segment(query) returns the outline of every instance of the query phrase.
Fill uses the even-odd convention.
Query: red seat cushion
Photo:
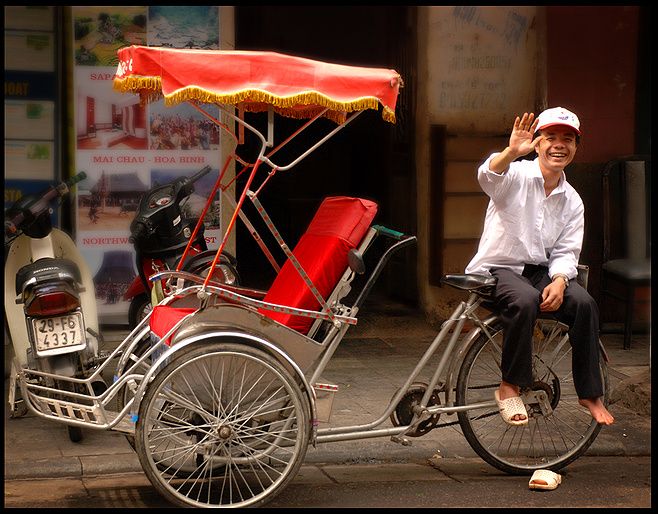
[[[193,308],[178,308],[166,305],[157,305],[154,308],[149,321],[150,330],[160,339],[180,320],[187,315],[197,310]],[[169,345],[171,341],[171,337],[165,342]]]
[[[350,249],[357,247],[365,235],[377,211],[377,205],[373,201],[349,197],[329,197],[323,201],[306,231],[292,252],[325,301],[333,290],[348,266],[347,256]],[[264,299],[265,302],[310,310],[319,310],[321,305],[288,259],[278,274]],[[310,318],[260,309],[261,313],[279,322],[304,334],[308,332],[314,320]]]

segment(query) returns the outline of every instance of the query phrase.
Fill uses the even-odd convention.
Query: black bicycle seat
[[[491,297],[495,289],[498,280],[493,276],[473,274],[452,274],[450,275],[445,275],[441,281],[446,284],[455,288],[468,291],[473,292],[485,297]]]

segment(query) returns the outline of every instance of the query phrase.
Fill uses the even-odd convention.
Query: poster
[[[112,86],[117,64],[117,50],[129,44],[219,49],[219,7],[212,6],[72,6],[76,152],[75,156],[76,172],[85,171],[88,177],[78,184],[75,219],[77,244],[87,259],[94,277],[101,323],[124,324],[128,322],[129,301],[123,295],[137,275],[134,249],[129,241],[129,228],[142,195],[151,188],[184,175],[192,175],[208,164],[213,170],[195,185],[195,192],[186,203],[183,214],[199,216],[217,178],[221,158],[219,128],[187,104],[166,108],[163,101],[141,106],[137,95],[117,93]],[[209,248],[217,248],[221,236],[219,195],[205,219],[205,235]],[[203,106],[211,115],[218,116],[218,107]]]
[[[32,71],[55,72],[55,63],[54,54],[55,42],[54,33],[50,32],[15,31],[5,32],[5,69],[10,70],[16,70],[25,69],[26,63]]]

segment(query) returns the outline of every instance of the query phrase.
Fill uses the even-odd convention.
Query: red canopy
[[[114,80],[114,89],[139,94],[143,102],[157,100],[163,97],[166,105],[174,105],[191,99],[201,103],[242,104],[245,110],[254,112],[265,111],[270,104],[279,114],[300,118],[312,117],[325,108],[330,110],[324,115],[336,121],[344,120],[347,112],[369,109],[377,109],[380,103],[383,107],[383,119],[394,123],[397,97],[402,81],[400,75],[394,70],[333,64],[273,52],[253,51],[229,51],[149,47],[132,45],[118,50],[119,65]]]

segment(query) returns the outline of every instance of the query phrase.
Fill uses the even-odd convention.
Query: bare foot
[[[586,399],[579,399],[579,404],[587,408],[588,408],[593,418],[600,424],[606,425],[610,425],[614,422],[614,418],[611,414],[606,408],[600,398],[590,398]]]
[[[503,381],[502,381],[499,387],[498,396],[500,400],[504,400],[512,397],[519,396],[520,392],[520,388],[513,384]],[[521,414],[515,414],[511,419],[515,421],[523,421],[527,417]]]

